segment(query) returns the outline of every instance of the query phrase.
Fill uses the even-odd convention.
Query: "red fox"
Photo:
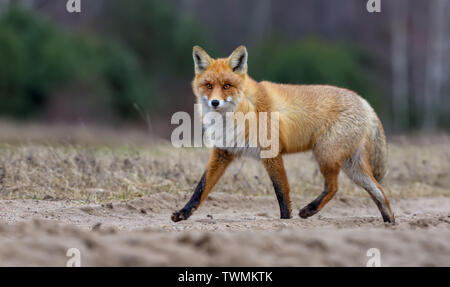
[[[317,213],[331,200],[338,190],[338,176],[342,169],[351,180],[367,191],[377,206],[385,222],[394,222],[394,215],[380,182],[386,173],[387,149],[385,136],[381,122],[372,108],[362,97],[347,89],[324,85],[303,85],[281,84],[263,81],[258,83],[247,74],[247,63],[248,55],[246,47],[240,46],[227,58],[212,59],[201,47],[196,46],[192,49],[196,76],[191,84],[198,103],[207,111],[213,111],[223,114],[231,112],[249,113],[278,112],[279,118],[279,146],[277,156],[270,158],[260,158],[272,182],[279,205],[281,219],[291,218],[291,209],[290,190],[281,154],[287,154],[312,150],[325,183],[323,192],[315,199],[299,211],[300,218],[307,218]],[[171,219],[175,222],[188,219],[207,197],[226,169],[234,159],[247,154],[246,148],[213,147],[205,170],[190,200],[181,210],[173,213]],[[249,154],[258,157],[258,147]]]

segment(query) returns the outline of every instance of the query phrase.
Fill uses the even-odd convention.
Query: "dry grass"
[[[166,141],[156,140],[145,133],[97,129],[16,125],[5,127],[0,123],[0,208],[1,212],[0,233],[0,265],[21,266],[64,266],[67,260],[66,252],[68,248],[78,247],[82,254],[82,266],[211,266],[365,266],[367,249],[375,247],[381,250],[383,266],[445,266],[449,264],[450,139],[448,135],[390,137],[390,171],[383,184],[390,196],[397,223],[393,225],[383,223],[375,206],[366,193],[342,175],[338,196],[317,215],[304,220],[294,214],[322,190],[322,179],[311,153],[289,155],[284,158],[293,195],[294,211],[292,220],[281,220],[272,185],[261,163],[251,159],[243,159],[232,164],[207,201],[189,220],[176,223],[171,222],[170,214],[184,205],[201,176],[208,157],[208,149],[175,149]],[[43,200],[5,200],[1,199],[47,199]]]
[[[151,140],[145,143],[144,136],[127,133],[107,132],[99,133],[97,129],[90,133],[85,131],[82,139],[78,138],[69,130],[63,128],[65,140],[61,140],[54,130],[42,132],[33,128],[27,128],[27,138],[20,130],[9,127],[0,129],[0,199],[50,199],[54,198],[77,200],[87,202],[105,202],[113,200],[128,200],[157,192],[189,191],[193,189],[202,173],[208,157],[208,150],[191,148],[175,149],[167,142]],[[450,139],[448,135],[416,137],[395,137],[390,141],[389,173],[383,183],[390,197],[450,196]],[[242,159],[232,165],[214,190],[253,195],[272,194],[271,184],[261,164],[251,159]],[[309,196],[318,194],[322,188],[322,178],[310,153],[285,156],[285,161],[292,192],[299,195]],[[340,184],[340,194],[363,196],[368,196],[342,174]],[[112,135],[103,139],[104,134]],[[131,144],[136,138],[137,145]]]

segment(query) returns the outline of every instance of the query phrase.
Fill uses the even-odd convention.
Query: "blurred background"
[[[366,9],[367,0],[282,0],[249,0],[245,1],[177,0],[164,1],[148,0],[81,0],[81,13],[68,13],[64,0],[0,0],[0,122],[39,123],[43,125],[62,125],[104,126],[116,129],[142,129],[168,139],[174,127],[169,124],[172,113],[178,111],[192,112],[194,100],[190,85],[193,76],[192,45],[201,45],[212,57],[227,57],[238,45],[245,44],[249,52],[249,74],[257,80],[304,84],[330,84],[355,90],[372,104],[380,116],[389,134],[417,131],[442,131],[450,128],[450,1],[446,0],[381,0],[381,13],[368,13]]]

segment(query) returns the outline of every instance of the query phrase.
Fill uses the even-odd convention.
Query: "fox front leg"
[[[182,209],[177,212],[174,212],[171,217],[172,221],[176,222],[188,219],[191,215],[202,203],[207,197],[209,193],[225,171],[234,158],[234,156],[225,150],[214,148],[210,156],[206,169],[195,190],[192,196],[186,205]]]
[[[290,191],[289,185],[281,154],[279,154],[274,158],[267,158],[262,160],[265,168],[272,182],[277,199],[279,204],[280,212],[280,219],[287,219],[291,218],[291,202],[289,193]]]
[[[191,198],[188,202],[182,209],[177,212],[174,212],[171,217],[172,221],[177,222],[179,221],[188,219],[191,215],[194,210],[197,209],[201,202],[202,195],[204,194],[205,188],[205,181],[207,171],[205,171],[200,180]]]

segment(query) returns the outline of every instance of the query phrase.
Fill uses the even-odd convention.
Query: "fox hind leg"
[[[345,160],[343,167],[343,169],[346,174],[352,181],[366,190],[369,194],[377,206],[382,215],[383,221],[388,222],[394,223],[395,219],[388,200],[381,185],[379,183],[374,177],[368,159],[358,149],[351,157]]]
[[[324,191],[315,199],[306,206],[300,210],[299,215],[302,218],[307,218],[315,214],[321,210],[326,204],[326,203],[332,199],[338,190],[338,178],[340,170],[340,164],[336,164],[322,163],[320,167],[320,170],[325,180],[325,184]]]

